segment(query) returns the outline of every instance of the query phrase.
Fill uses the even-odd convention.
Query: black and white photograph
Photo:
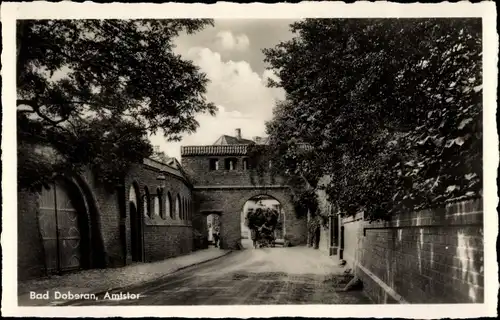
[[[296,14],[258,17],[235,4],[235,16],[214,14],[214,10],[190,16],[191,11],[176,9],[180,16],[114,16],[110,6],[110,17],[31,15],[12,17],[10,60],[1,77],[16,82],[3,88],[3,174],[4,232],[8,214],[13,238],[4,233],[2,244],[13,243],[12,275],[3,270],[3,281],[11,278],[15,310],[66,310],[70,307],[108,307],[107,315],[133,316],[124,306],[157,307],[237,306],[326,307],[348,306],[361,313],[383,306],[418,305],[424,309],[447,306],[440,317],[453,317],[454,305],[481,310],[483,315],[495,315],[498,286],[495,246],[498,220],[495,178],[498,165],[498,139],[495,120],[497,38],[486,42],[486,34],[497,36],[484,17],[495,5],[448,6],[450,15],[400,16],[325,16],[320,3],[308,3],[324,15]],[[73,4],[73,10],[85,9],[85,4]],[[416,313],[404,317],[433,317]]]

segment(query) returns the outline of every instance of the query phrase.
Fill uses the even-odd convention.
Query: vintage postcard
[[[497,59],[496,8],[494,2],[428,4],[305,2],[297,4],[95,4],[34,2],[2,4],[2,105],[3,285],[2,314],[14,316],[67,317],[96,316],[235,317],[239,318],[288,316],[341,317],[464,318],[496,315],[498,266],[496,262],[498,137],[496,129]]]

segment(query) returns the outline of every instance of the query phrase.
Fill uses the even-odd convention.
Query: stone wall
[[[483,217],[482,200],[469,200],[447,204],[445,208],[436,208],[400,215],[387,222],[370,223],[352,218],[344,219],[344,253],[346,259],[363,282],[365,291],[375,302],[380,303],[480,303],[484,301],[483,252]]]

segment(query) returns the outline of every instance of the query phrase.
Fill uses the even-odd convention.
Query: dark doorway
[[[142,229],[142,220],[140,215],[134,203],[130,201],[129,205],[130,209],[131,233],[131,245],[132,261],[139,262],[143,261],[143,252]]]

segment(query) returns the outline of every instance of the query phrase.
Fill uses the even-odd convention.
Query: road
[[[196,266],[185,269],[159,279],[153,283],[146,284],[109,293],[108,298],[102,295],[98,296],[98,300],[74,301],[70,305],[234,305],[283,304],[367,304],[371,301],[360,291],[338,292],[346,281],[342,275],[344,270],[336,265],[334,261],[325,255],[309,248],[298,247],[296,248],[274,248],[250,249],[234,252],[222,258]],[[129,299],[111,300],[109,296],[120,293],[129,294]],[[339,279],[343,279],[343,283],[339,283]]]

